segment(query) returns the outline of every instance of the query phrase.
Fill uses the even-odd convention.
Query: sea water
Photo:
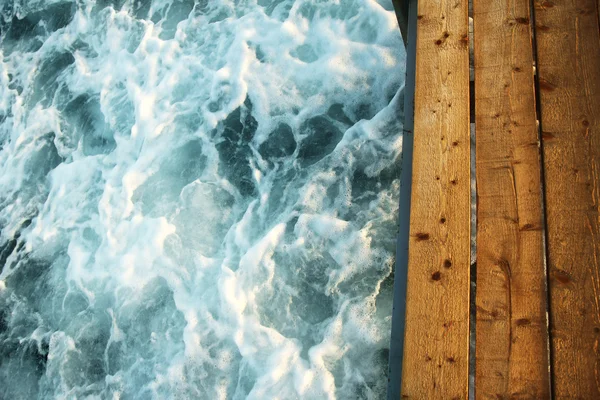
[[[1,0],[0,7],[0,399],[378,399],[386,395],[401,142],[402,87],[405,54],[390,0]]]

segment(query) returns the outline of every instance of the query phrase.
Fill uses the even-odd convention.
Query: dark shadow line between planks
[[[471,148],[470,155],[471,181],[471,236],[470,261],[469,316],[469,348],[468,385],[468,400],[474,400],[476,395],[475,379],[476,369],[476,332],[477,328],[476,319],[477,272],[477,207],[476,150],[475,89],[474,40],[473,5],[473,0],[468,0],[469,34],[469,57],[470,79],[469,86],[470,130],[470,144]]]
[[[545,288],[546,290],[546,326],[548,334],[547,350],[549,365],[549,391],[551,400],[555,398],[554,371],[554,354],[552,342],[552,335],[551,292],[551,278],[549,268],[549,240],[548,235],[546,189],[545,163],[541,101],[539,75],[538,52],[536,30],[536,0],[529,0],[530,4],[530,21],[532,52],[535,69],[534,76],[534,96],[536,111],[536,118],[538,122],[537,128],[539,149],[541,193],[542,221],[542,227],[544,251],[544,272],[546,276]]]

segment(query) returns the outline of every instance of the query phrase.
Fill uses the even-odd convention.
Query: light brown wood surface
[[[414,142],[411,224],[407,292],[405,340],[402,381],[402,398],[427,399],[466,399],[468,395],[470,212],[469,72],[468,37],[468,5],[467,1],[420,1],[418,6]]]
[[[600,399],[600,176],[600,42],[598,22],[597,0],[545,0],[536,2],[537,48],[545,177],[548,242],[548,259],[550,274],[551,343],[553,355],[553,382],[555,399]]]
[[[477,217],[476,373],[475,378],[476,399],[516,398],[547,399],[550,395],[546,277],[544,262],[544,248],[541,170],[536,113],[532,42],[529,0],[473,0],[474,39],[476,140],[476,171],[478,200]]]

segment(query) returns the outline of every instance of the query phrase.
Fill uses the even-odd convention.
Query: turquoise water
[[[6,0],[1,4],[0,138],[0,399],[379,399],[386,393],[401,140],[399,91],[404,81],[404,50],[390,2],[369,0],[247,0],[174,1],[76,0]]]

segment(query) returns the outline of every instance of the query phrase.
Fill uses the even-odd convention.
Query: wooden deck
[[[392,341],[389,398],[450,399],[600,399],[600,6],[598,0],[472,0],[471,12],[467,1],[427,0],[411,2],[413,21],[406,2],[394,0],[399,18],[408,14],[408,55],[407,110],[414,110],[405,123],[405,146],[412,146],[403,165],[409,170],[410,198],[401,201],[401,220],[396,279],[406,279],[406,294],[396,292]],[[471,268],[471,161],[471,123],[475,123],[476,219],[476,268]],[[474,90],[470,90],[470,43]],[[473,40],[469,42],[469,15],[473,22]],[[402,218],[402,207],[410,207],[410,218]],[[414,90],[409,86],[411,70],[414,74]],[[476,281],[476,295],[472,297],[471,281]],[[470,321],[470,306],[474,304],[476,311]],[[398,341],[402,353],[393,352]]]

